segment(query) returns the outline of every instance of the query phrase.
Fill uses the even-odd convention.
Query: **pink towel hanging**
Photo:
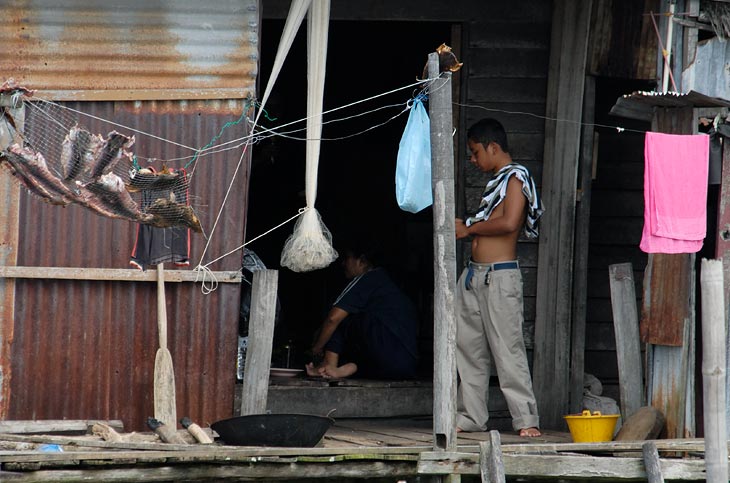
[[[696,135],[681,135],[647,132],[645,137],[644,212],[644,226],[640,248],[646,253],[695,253],[701,249],[706,233],[706,211],[709,157],[709,136],[704,134]]]

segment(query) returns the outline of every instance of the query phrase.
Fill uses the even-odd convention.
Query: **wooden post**
[[[6,170],[4,174],[0,174],[0,228],[0,266],[17,266],[19,226],[20,187]],[[11,351],[14,329],[15,280],[0,278],[0,420],[7,418],[9,406],[11,374]],[[5,106],[14,119],[18,130],[22,132],[25,116],[25,106],[13,107],[10,96],[6,95],[0,95],[0,105]],[[0,122],[0,149],[4,149],[15,142],[21,142],[17,132],[12,131],[7,122]]]
[[[653,333],[653,337],[664,338],[671,333],[678,343],[677,347],[648,342],[646,346],[647,374],[646,379],[647,403],[661,412],[666,417],[665,430],[667,438],[692,438],[695,433],[695,403],[694,399],[695,383],[695,288],[696,281],[695,254],[672,254],[650,253],[645,270],[640,330],[643,341],[650,342],[642,337],[645,332]],[[693,108],[655,108],[652,120],[652,131],[670,134],[696,134],[696,116]],[[657,330],[647,331],[643,327],[652,327]]]
[[[501,447],[501,439],[498,431],[492,430],[489,434],[489,440],[480,442],[480,465],[481,481],[484,483],[505,483],[506,479]]]
[[[590,220],[590,215],[592,191],[592,176],[594,152],[594,129],[592,125],[595,117],[595,78],[591,76],[585,76],[585,90],[583,106],[583,120],[584,124],[581,134],[580,166],[579,173],[579,186],[577,200],[575,234],[575,258],[574,267],[572,320],[571,335],[570,386],[569,406],[571,413],[580,413],[583,408],[583,397],[585,353],[587,299],[587,284]]]
[[[533,380],[538,405],[541,426],[547,428],[565,428],[564,416],[569,410],[571,320],[576,192],[577,173],[579,156],[580,122],[556,122],[555,118],[581,121],[586,61],[592,5],[592,0],[556,0],[553,4],[551,47],[548,77],[543,173],[541,187],[545,211],[540,223],[537,286]]]
[[[726,387],[725,311],[722,261],[701,259],[701,277],[702,340],[703,356],[702,361],[705,445],[705,463],[707,475],[706,482],[715,483],[728,482],[728,460],[726,418]]]
[[[253,278],[251,299],[251,313],[249,325],[249,337],[242,391],[241,415],[264,414],[266,410],[274,328],[278,281],[278,271],[265,269],[254,271]]]
[[[642,444],[642,451],[647,479],[649,483],[663,483],[664,479],[662,474],[658,452],[657,445],[652,441],[648,441]]]
[[[724,300],[730,300],[730,139],[724,137],[723,142],[722,167],[721,184],[717,210],[718,214],[715,258],[721,260],[723,264],[724,282]],[[726,398],[730,401],[730,383],[726,381]],[[730,373],[730,357],[726,362],[726,378]],[[730,424],[730,406],[726,410],[726,424]],[[727,325],[728,315],[728,302],[725,305],[725,319]],[[726,340],[726,352],[730,351],[730,340]],[[730,434],[730,428],[726,429]]]
[[[633,270],[631,263],[609,265],[609,273],[611,298],[616,344],[618,366],[621,410],[623,421],[627,420],[643,405],[642,363],[640,345],[639,326]]]
[[[429,102],[432,166],[434,260],[434,404],[433,415],[434,449],[456,450],[456,359],[455,355],[456,329],[454,306],[454,293],[456,282],[454,176],[454,163],[452,133],[452,100],[450,72],[439,74],[438,54],[434,52],[428,55],[428,78],[437,78],[430,87]]]

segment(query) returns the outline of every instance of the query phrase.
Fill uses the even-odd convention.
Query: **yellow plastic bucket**
[[[591,414],[590,410],[584,410],[581,415],[571,415],[563,416],[567,423],[574,442],[598,442],[611,441],[619,415],[602,415],[600,411],[595,411]]]

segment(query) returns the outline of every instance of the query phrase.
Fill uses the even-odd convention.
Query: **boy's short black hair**
[[[481,144],[486,147],[492,142],[498,144],[505,153],[509,153],[509,149],[506,132],[503,126],[498,120],[491,118],[484,118],[470,126],[467,132],[467,139]]]

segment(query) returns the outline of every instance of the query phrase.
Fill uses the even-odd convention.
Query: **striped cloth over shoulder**
[[[516,163],[510,163],[499,170],[487,184],[477,212],[465,220],[466,225],[470,226],[477,222],[489,219],[494,209],[502,202],[506,195],[508,181],[511,176],[514,176],[523,183],[522,191],[527,199],[527,214],[523,232],[529,238],[538,238],[538,221],[544,210],[533,179],[525,167]]]

